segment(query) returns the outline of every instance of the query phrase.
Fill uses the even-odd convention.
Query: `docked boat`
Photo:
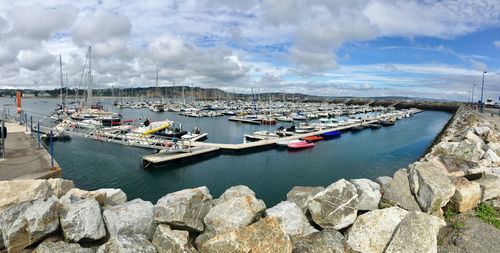
[[[364,129],[364,125],[358,125],[353,127],[350,129],[353,131],[359,131]]]
[[[277,120],[273,118],[266,118],[262,119],[262,124],[267,125],[275,125],[277,124]]]
[[[380,121],[380,124],[384,126],[391,126],[395,124],[396,119],[395,118],[391,118],[389,119]]]
[[[326,140],[336,138],[341,136],[341,132],[339,131],[330,131],[332,132],[328,132],[321,134],[321,137]]]
[[[296,134],[297,133],[306,133],[313,132],[315,130],[315,126],[307,123],[300,123],[298,128],[297,126],[295,129]]]
[[[298,142],[290,143],[286,146],[290,149],[300,149],[311,148],[315,146],[315,145],[316,144],[305,141],[302,141]]]
[[[311,142],[315,142],[323,140],[323,137],[316,135],[312,135],[314,136],[309,136],[302,138],[304,141]]]
[[[246,134],[244,135],[246,140],[255,141],[270,139],[275,139],[281,137],[276,133],[275,133],[267,131],[255,131],[250,135]]]
[[[293,122],[293,118],[292,117],[282,116],[280,117],[278,117],[277,120],[283,122]]]
[[[378,129],[382,127],[382,125],[378,123],[374,123],[366,125],[372,129]]]
[[[276,145],[283,147],[288,147],[288,144],[296,143],[300,142],[304,142],[301,140],[297,139],[293,139],[291,140],[276,142]]]

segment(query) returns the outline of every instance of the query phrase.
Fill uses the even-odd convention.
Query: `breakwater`
[[[26,248],[35,249],[39,252],[350,252],[437,252],[437,231],[446,224],[443,218],[443,209],[452,209],[458,212],[465,212],[474,208],[481,202],[500,197],[500,136],[497,126],[476,116],[473,112],[460,108],[438,140],[426,155],[406,168],[396,171],[392,177],[379,177],[374,181],[367,179],[338,180],[326,187],[295,187],[287,195],[287,200],[271,207],[258,198],[250,188],[241,185],[229,188],[217,198],[211,195],[208,187],[199,187],[166,194],[154,204],[140,199],[128,200],[126,194],[118,189],[101,189],[93,191],[86,191],[75,188],[72,181],[61,179],[14,181],[0,181],[0,229],[2,236],[0,246],[11,252],[18,252]]]

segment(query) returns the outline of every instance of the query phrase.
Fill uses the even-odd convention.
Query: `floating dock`
[[[253,124],[257,125],[261,125],[262,123],[262,121],[257,119],[250,119],[238,117],[231,117],[227,119],[230,121],[231,121],[243,123]]]
[[[152,165],[157,165],[164,164],[176,161],[185,160],[191,158],[195,158],[203,155],[207,155],[218,151],[221,147],[209,146],[201,146],[195,147],[190,148],[185,151],[171,152],[163,152],[155,154],[143,156],[143,168],[147,168]]]

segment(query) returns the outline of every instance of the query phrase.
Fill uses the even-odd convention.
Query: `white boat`
[[[302,142],[301,140],[297,139],[294,139],[290,140],[277,142],[275,143],[279,146],[286,147],[288,147],[288,144]]]
[[[267,131],[263,130],[265,131],[256,131],[254,132],[250,135],[246,134],[244,135],[245,139],[253,141],[264,140],[271,139],[275,139],[281,137],[276,133]]]
[[[282,116],[280,117],[275,118],[279,121],[284,122],[293,122],[293,118],[292,117]]]
[[[297,133],[306,133],[313,132],[315,130],[315,126],[307,123],[301,123],[298,125],[300,126],[295,129],[296,134]]]

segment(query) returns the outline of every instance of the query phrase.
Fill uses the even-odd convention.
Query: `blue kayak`
[[[342,136],[340,131],[332,131],[330,132],[326,132],[320,135],[325,139],[331,139]]]

